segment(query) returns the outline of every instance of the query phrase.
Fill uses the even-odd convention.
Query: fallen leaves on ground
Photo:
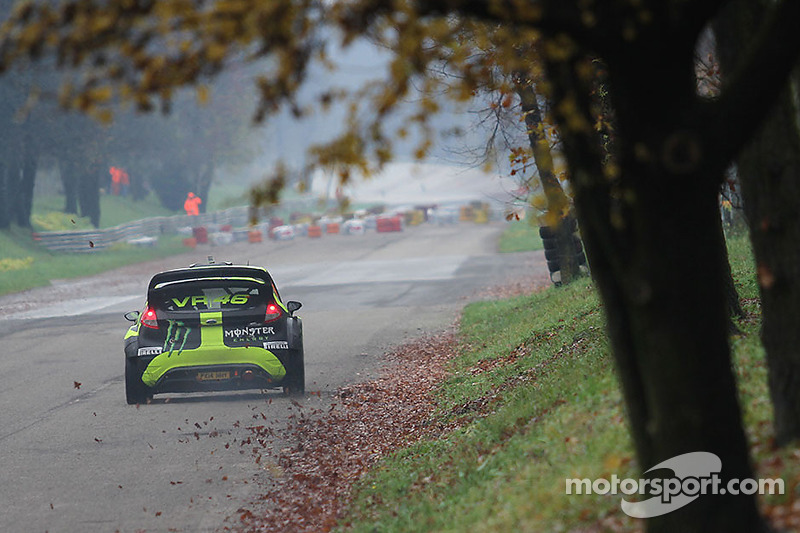
[[[239,518],[245,531],[272,532],[324,532],[333,528],[346,506],[352,485],[378,460],[403,445],[442,429],[431,426],[430,415],[435,406],[431,391],[447,374],[445,363],[455,355],[455,333],[451,330],[436,336],[423,338],[402,347],[388,356],[391,363],[378,379],[340,388],[328,412],[307,414],[302,410],[292,418],[292,446],[272,453],[271,469],[282,473],[262,498],[267,507],[262,510],[239,509]],[[268,434],[268,427],[255,426],[250,429],[259,441]],[[265,448],[261,450],[264,456],[271,455]]]

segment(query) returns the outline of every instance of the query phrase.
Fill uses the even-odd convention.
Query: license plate
[[[197,377],[197,381],[214,381],[225,380],[230,379],[230,371],[210,371],[208,372],[198,372]]]

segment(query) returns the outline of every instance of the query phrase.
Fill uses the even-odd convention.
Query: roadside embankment
[[[620,495],[566,494],[567,478],[638,478],[639,472],[627,431],[624,408],[603,323],[603,309],[588,278],[569,286],[469,304],[456,328],[437,337],[421,339],[389,354],[389,363],[380,379],[340,389],[329,413],[300,413],[292,430],[293,447],[265,454],[264,460],[282,473],[279,481],[264,494],[264,504],[241,510],[244,529],[265,531],[457,531],[640,531],[644,521],[626,516],[620,508]],[[763,497],[762,509],[776,527],[797,531],[800,520],[796,489],[800,480],[799,449],[773,450],[763,349],[758,338],[760,316],[752,260],[745,236],[731,241],[731,262],[747,315],[739,324],[744,334],[732,340],[736,372],[757,474],[762,478],[783,478],[787,495]]]

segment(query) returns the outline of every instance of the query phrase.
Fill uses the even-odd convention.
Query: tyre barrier
[[[539,234],[542,239],[545,257],[552,282],[556,285],[561,285],[562,278],[560,270],[562,262],[565,258],[559,253],[557,240],[558,234],[558,229],[550,226],[539,226]],[[577,233],[578,231],[577,221],[574,216],[569,215],[561,221],[561,225],[565,225],[571,235],[572,243],[572,250],[568,252],[568,257],[571,262],[579,267],[587,267],[587,260],[583,248],[581,239]]]
[[[178,215],[163,217],[153,217],[122,224],[111,228],[91,230],[51,231],[34,232],[31,237],[43,247],[54,251],[72,253],[89,253],[108,248],[114,244],[145,236],[156,237],[169,234],[182,233],[180,228],[187,228],[186,238],[192,236],[191,226],[230,225],[237,228],[248,223],[248,207],[236,207],[221,211],[201,214],[196,216]]]
[[[397,232],[402,231],[402,219],[399,215],[390,217],[386,216],[378,217],[376,221],[376,232]]]
[[[209,235],[209,239],[212,245],[217,246],[224,246],[232,244],[234,240],[233,234],[229,232],[214,232]]]
[[[548,242],[550,242],[552,248],[555,248],[555,244],[552,243],[556,236],[555,230],[549,226],[539,226],[539,234],[542,239],[546,247]]]
[[[244,242],[248,241],[248,235],[250,230],[247,228],[237,228],[232,231],[233,238],[234,242]]]
[[[310,238],[320,238],[322,235],[322,231],[321,226],[317,225],[310,225],[307,229],[307,236]]]
[[[550,226],[540,226],[539,231],[540,237],[544,240],[556,239],[557,234],[556,229]],[[565,224],[569,227],[569,231],[574,234],[578,231],[577,220],[573,216],[569,216],[564,219],[560,223]],[[580,243],[580,238],[576,235],[575,236]]]
[[[192,228],[193,237],[196,239],[198,244],[208,244],[208,231],[205,226],[196,227]]]
[[[253,229],[248,232],[248,242],[251,243],[261,243],[263,239],[263,236],[261,231],[257,229]]]
[[[340,232],[340,224],[338,223],[327,223],[325,226],[325,233],[328,234],[339,234]]]
[[[544,249],[545,255],[546,260],[551,261],[552,261],[558,260],[559,257],[558,252],[555,247],[551,248],[546,248]]]
[[[489,220],[489,214],[487,209],[483,209],[474,210],[473,217],[473,222],[477,224],[487,224]]]
[[[413,210],[406,213],[406,224],[410,226],[414,226],[422,224],[425,220],[425,215],[424,211],[420,210]]]

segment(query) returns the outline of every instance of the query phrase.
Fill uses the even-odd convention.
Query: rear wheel
[[[147,388],[143,383],[141,379],[143,373],[137,367],[136,360],[132,359],[126,358],[125,363],[125,384],[126,400],[129,405],[139,404],[143,404],[152,399],[152,394],[149,394]]]
[[[294,397],[303,396],[305,391],[304,352],[301,350],[294,355],[287,366],[287,374],[284,380],[283,390],[285,395]]]

